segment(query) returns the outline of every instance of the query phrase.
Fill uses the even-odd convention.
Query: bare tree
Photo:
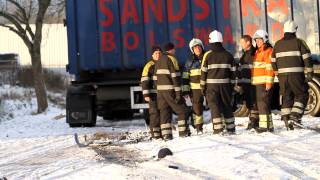
[[[57,11],[50,10],[50,6],[62,6],[60,7],[55,7],[59,14],[63,11],[64,0],[2,0],[0,6],[1,6],[0,13],[0,17],[2,17],[10,23],[1,23],[0,26],[6,27],[11,31],[18,35],[23,41],[27,47],[29,51],[31,58],[32,69],[33,73],[34,85],[38,106],[38,113],[44,112],[47,109],[48,105],[46,89],[44,81],[41,60],[41,52],[42,30],[43,24],[46,17],[52,17],[52,13]],[[31,24],[35,24],[35,28],[31,28]]]

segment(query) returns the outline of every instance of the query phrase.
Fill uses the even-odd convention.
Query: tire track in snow
[[[294,167],[286,162],[282,161],[276,157],[279,156],[273,152],[279,147],[280,146],[281,146],[282,141],[287,143],[294,142],[298,142],[303,138],[310,137],[309,133],[305,135],[304,136],[292,139],[286,141],[285,139],[280,140],[279,144],[275,146],[274,144],[270,147],[267,146],[265,150],[257,150],[259,147],[255,149],[248,147],[248,145],[250,146],[254,145],[258,145],[261,143],[242,143],[236,140],[241,137],[231,136],[225,138],[229,141],[229,142],[224,141],[224,140],[213,139],[209,137],[208,140],[210,140],[213,142],[218,142],[222,144],[228,144],[234,147],[244,150],[249,151],[243,155],[240,156],[236,159],[240,159],[250,161],[256,164],[256,161],[252,160],[249,159],[249,157],[255,154],[258,154],[263,158],[275,166],[279,167],[281,170],[298,178],[309,179],[317,179],[312,177],[303,171],[299,169]],[[290,157],[286,157],[289,159],[295,161],[296,156],[292,156]],[[282,155],[286,154],[285,153],[285,152],[281,154]],[[229,140],[234,141],[232,142]]]

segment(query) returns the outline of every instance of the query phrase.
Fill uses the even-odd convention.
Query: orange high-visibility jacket
[[[256,50],[256,51],[253,62],[253,66],[251,70],[252,75],[252,79],[251,81],[253,85],[265,84],[267,88],[268,87],[271,87],[273,83],[274,79],[274,72],[272,66],[271,57],[272,53],[272,49],[271,47],[265,48],[265,45]]]

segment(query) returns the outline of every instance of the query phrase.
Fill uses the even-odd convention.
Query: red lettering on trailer
[[[269,0],[268,2],[268,6],[267,10],[268,8],[267,12],[269,13],[271,12],[276,8],[280,8],[282,12],[282,13],[287,14],[288,14],[288,6],[286,0]]]
[[[232,32],[231,27],[231,25],[226,25],[224,29],[224,33],[223,40],[224,44],[228,44],[228,43],[230,44],[234,44]]]
[[[139,36],[134,32],[127,32],[124,37],[124,41],[125,47],[129,50],[133,50],[137,48],[139,44]],[[129,39],[132,38],[133,42],[132,44],[129,43]]]
[[[195,37],[202,40],[206,46],[207,45],[209,44],[209,35],[208,37],[209,33],[213,30],[212,29],[211,27],[206,28],[206,27],[199,28],[197,26],[194,30]]]
[[[102,46],[101,44],[102,48],[102,51],[105,52],[109,52],[115,49],[116,47],[116,45],[114,39],[115,38],[114,33],[110,32],[102,32],[102,42],[101,40]]]
[[[282,38],[283,36],[283,25],[281,24],[282,23],[276,22],[272,24],[272,39],[274,42]]]
[[[152,31],[149,32],[149,38],[150,44],[152,47],[155,43],[154,36],[154,32]]]
[[[243,0],[242,3],[242,14],[243,16],[247,16],[249,15],[248,11],[248,7],[250,7],[253,12],[254,15],[256,16],[260,16],[261,13],[260,10],[257,6],[255,2],[255,0]]]
[[[195,5],[201,8],[202,9],[201,13],[196,13],[195,15],[195,19],[198,20],[202,20],[206,19],[209,15],[210,13],[210,9],[208,3],[204,0],[194,0]]]
[[[138,24],[139,19],[137,9],[134,1],[132,0],[123,0],[124,3],[123,6],[121,18],[121,24],[126,24],[129,19],[132,18],[134,23],[137,24]]]
[[[175,44],[177,48],[182,48],[185,44],[185,40],[182,35],[182,33],[185,31],[181,28],[178,28],[173,31],[173,36],[176,41]]]
[[[180,4],[180,7],[178,12],[174,12],[173,6],[173,0],[168,0],[167,3],[168,18],[169,22],[176,22],[181,20],[185,17],[187,10],[187,1],[185,0],[176,0],[174,1],[176,4]],[[178,2],[180,3],[177,3]]]
[[[144,14],[144,23],[148,23],[150,20],[149,8],[148,10],[149,6],[150,7],[155,17],[155,18],[158,22],[162,22],[163,20],[163,14],[162,9],[163,11],[162,4],[162,0],[156,0],[157,2],[157,4],[155,4],[154,0],[143,0],[142,3],[143,1]]]
[[[101,26],[108,27],[106,26],[111,26],[113,23],[113,15],[111,10],[107,8],[106,3],[108,3],[106,2],[111,3],[110,0],[99,0],[99,8],[102,13],[106,16],[106,19],[102,21],[100,21]]]
[[[223,0],[223,15],[224,19],[227,19],[229,16],[229,6],[230,8],[229,0]]]
[[[246,30],[245,33],[251,36],[254,36],[252,35],[256,32],[257,28],[256,24],[246,24],[245,27],[246,25],[245,30]]]

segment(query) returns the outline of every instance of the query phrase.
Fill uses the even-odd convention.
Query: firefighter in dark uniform
[[[235,121],[232,109],[232,94],[235,81],[235,74],[236,68],[234,59],[232,55],[227,51],[226,51],[222,45],[223,40],[221,32],[216,31],[212,31],[209,36],[209,42],[211,46],[211,50],[205,53],[202,63],[201,70],[201,80],[200,82],[202,91],[206,98],[209,106],[211,110],[212,121],[213,125],[213,133],[216,134],[223,132],[224,128],[224,123],[228,133],[235,133]]]
[[[177,114],[178,118],[178,124],[179,136],[182,137],[189,135],[186,122],[187,116],[187,108],[183,99],[181,89],[181,71],[180,73],[178,62],[174,55],[175,53],[174,45],[171,43],[167,43],[164,47],[165,53],[160,58],[157,62],[155,66],[155,70],[157,79],[157,86],[156,84],[157,92],[157,97],[158,107],[160,110],[160,123],[161,133],[164,140],[172,140],[171,113],[173,111]]]
[[[201,92],[200,82],[201,68],[201,64],[204,53],[204,47],[202,41],[199,39],[195,39],[195,38],[190,41],[189,46],[192,53],[191,57],[187,61],[184,68],[183,72],[183,76],[182,82],[183,84],[182,89],[184,97],[186,98],[190,97],[192,103],[193,115],[192,113],[193,124],[196,129],[198,133],[203,131],[203,106],[204,98]]]
[[[253,61],[253,66],[251,70],[251,76],[252,74],[251,83],[254,85],[257,104],[258,109],[259,113],[259,128],[255,130],[259,133],[268,132],[273,132],[274,130],[273,124],[270,104],[272,95],[272,89],[274,78],[274,73],[271,62],[272,47],[269,42],[268,33],[263,30],[257,30],[252,38],[255,40],[257,47]]]
[[[284,37],[280,40],[276,42],[272,56],[272,63],[274,71],[278,74],[280,89],[280,93],[282,98],[281,117],[284,122],[288,128],[293,129],[295,125],[301,124],[301,119],[306,105],[308,100],[308,86],[305,80],[305,76],[304,72],[306,69],[307,75],[307,81],[311,81],[313,74],[313,66],[311,60],[311,54],[306,42],[296,37],[296,33],[298,26],[294,21],[288,20],[284,25]]]
[[[152,55],[152,59],[144,66],[141,79],[141,84],[143,92],[144,99],[149,105],[149,116],[150,122],[149,126],[152,138],[157,139],[161,138],[160,121],[160,115],[159,111],[157,107],[157,93],[155,87],[156,80],[154,70],[156,61],[158,61],[162,53],[161,47],[157,46],[153,46],[151,50]]]
[[[247,127],[247,131],[253,128],[256,129],[259,127],[259,116],[257,107],[256,102],[255,90],[253,85],[251,83],[251,70],[253,66],[253,60],[255,53],[256,49],[253,45],[252,43],[252,39],[250,35],[243,35],[241,39],[240,40],[240,45],[242,46],[243,50],[243,54],[240,58],[239,67],[239,78],[239,84],[241,88],[241,92],[244,98],[246,105],[246,106],[249,110],[249,122]]]

